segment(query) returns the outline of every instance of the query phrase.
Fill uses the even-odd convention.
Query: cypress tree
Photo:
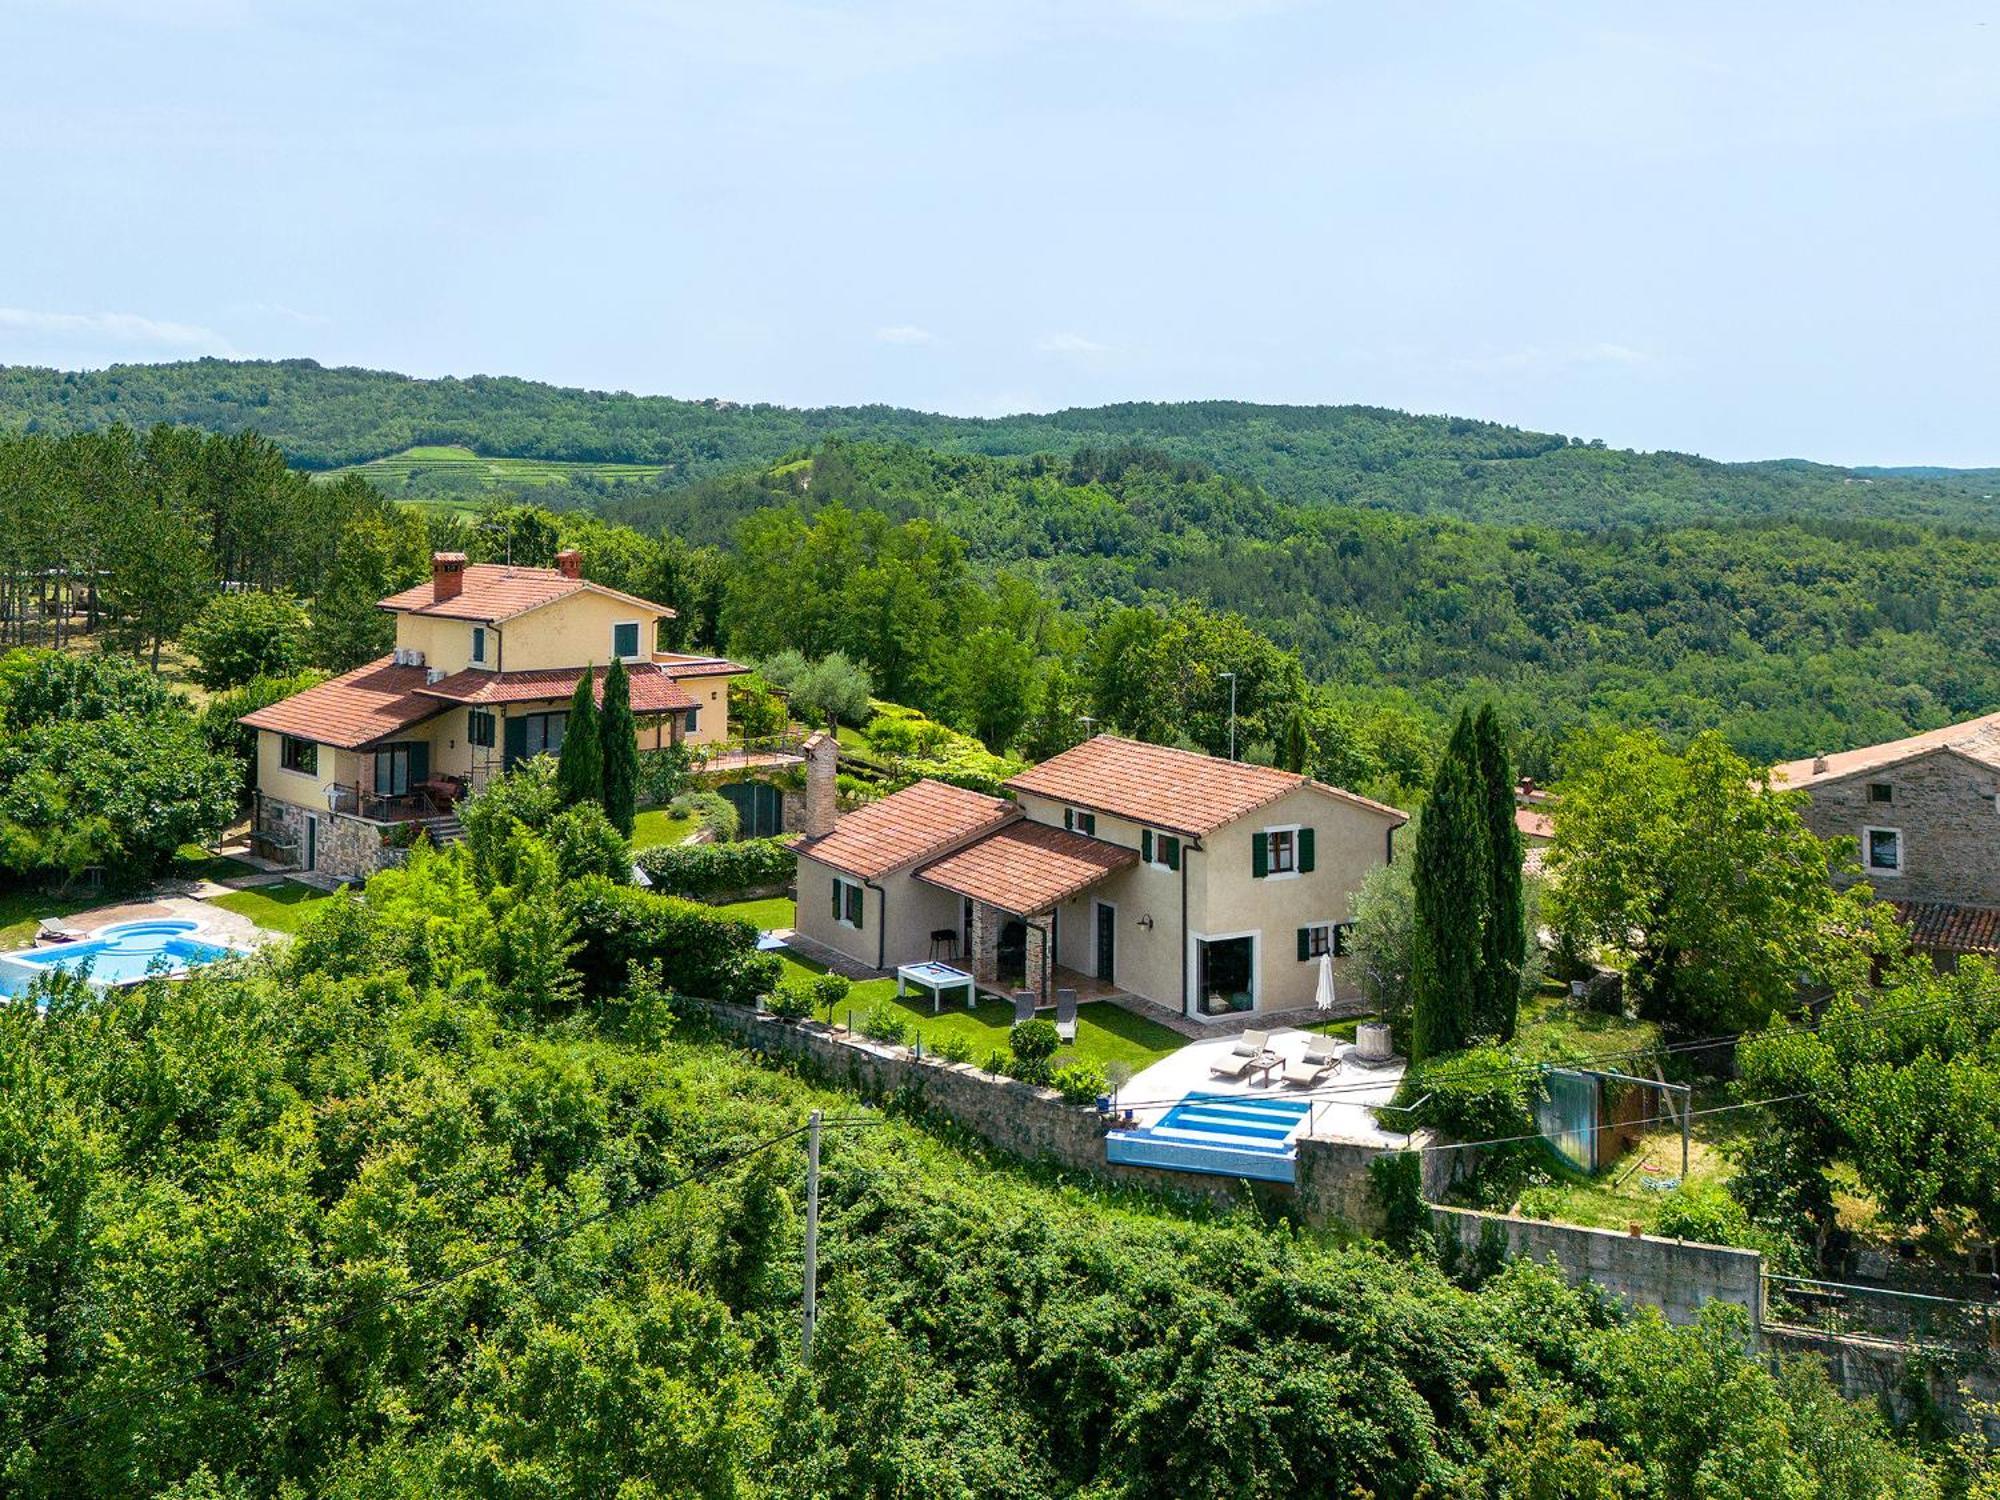
[[[1291,707],[1280,728],[1276,759],[1279,768],[1295,774],[1304,774],[1311,755],[1311,742],[1303,706],[1295,703]]]
[[[639,769],[636,722],[630,706],[629,676],[622,662],[614,659],[605,678],[601,712],[598,723],[602,765],[601,798],[608,818],[621,835],[629,838],[634,827]]]
[[[558,769],[557,783],[564,805],[573,806],[585,801],[601,801],[603,793],[603,773],[597,708],[594,699],[594,672],[587,668],[579,679],[568,715]]]
[[[1474,737],[1483,803],[1488,864],[1488,887],[1474,1019],[1477,1031],[1510,1041],[1516,1029],[1521,974],[1527,939],[1522,881],[1522,846],[1515,816],[1513,776],[1497,713],[1490,702],[1482,707],[1474,723]]]
[[[1490,884],[1483,803],[1471,715],[1462,713],[1433,781],[1418,829],[1413,873],[1415,922],[1411,982],[1413,1011],[1412,1058],[1417,1062],[1463,1048],[1474,1033],[1473,1006],[1482,949],[1482,916]]]

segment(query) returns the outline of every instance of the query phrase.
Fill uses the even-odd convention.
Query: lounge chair
[[[1057,993],[1057,1004],[1056,1025],[1059,1038],[1062,1042],[1072,1043],[1076,1040],[1078,1000],[1077,990],[1071,988],[1058,988]]]
[[[56,917],[45,917],[38,920],[37,937],[39,941],[51,943],[63,943],[83,940],[86,935],[82,930],[64,926],[61,919]]]
[[[1308,1044],[1300,1059],[1287,1061],[1283,1070],[1283,1080],[1285,1084],[1309,1087],[1315,1084],[1324,1076],[1338,1067],[1338,1041],[1330,1036],[1315,1036]]]
[[[1270,1032],[1262,1030],[1245,1031],[1229,1053],[1211,1065],[1211,1074],[1227,1077],[1241,1077],[1266,1048]]]
[[[1014,1024],[1020,1024],[1034,1019],[1036,1007],[1036,996],[1034,991],[1024,989],[1015,991],[1013,999],[1014,1009]]]

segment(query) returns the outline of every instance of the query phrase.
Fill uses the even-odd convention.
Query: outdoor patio
[[[1217,1076],[1210,1069],[1236,1046],[1239,1038],[1231,1034],[1193,1042],[1136,1074],[1119,1092],[1119,1105],[1133,1109],[1139,1127],[1157,1124],[1172,1107],[1193,1093],[1256,1100],[1297,1100],[1311,1105],[1296,1134],[1391,1147],[1404,1145],[1407,1135],[1380,1124],[1372,1108],[1388,1104],[1395,1095],[1406,1066],[1402,1060],[1370,1068],[1356,1062],[1353,1044],[1343,1043],[1339,1050],[1341,1065],[1310,1088],[1285,1085],[1280,1071],[1266,1080],[1249,1076]],[[1298,1058],[1316,1034],[1289,1028],[1273,1030],[1267,1046],[1289,1060]]]

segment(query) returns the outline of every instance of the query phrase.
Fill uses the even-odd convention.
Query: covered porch
[[[1056,964],[1061,904],[1138,861],[1136,851],[1053,826],[1019,819],[915,871],[917,879],[959,895],[963,906],[959,932],[936,936],[956,938],[960,959],[982,991],[1006,997],[1023,988],[1035,994],[1038,1005],[1053,1005],[1058,988],[1076,989],[1079,999],[1107,997],[1117,992],[1114,985]]]

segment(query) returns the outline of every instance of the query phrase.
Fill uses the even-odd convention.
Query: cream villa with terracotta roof
[[[437,553],[430,581],[379,601],[397,620],[393,653],[243,718],[258,734],[255,832],[267,853],[338,878],[362,877],[384,862],[398,826],[417,819],[447,834],[455,800],[522,759],[560,750],[569,701],[584,670],[602,671],[614,657],[626,664],[642,750],[675,744],[716,745],[727,738],[727,682],[746,669],[720,658],[690,656],[656,650],[661,626],[673,610],[582,578],[581,555],[559,553],[554,569],[467,563],[462,554]]]
[[[799,844],[798,921],[800,932],[869,968],[887,969],[933,957],[954,959],[988,989],[1032,988],[1044,997],[1066,982],[1132,993],[1197,1019],[1247,1010],[1280,1012],[1313,1004],[1321,955],[1332,955],[1340,990],[1359,996],[1344,942],[1353,896],[1369,869],[1388,860],[1400,810],[1293,774],[1101,734],[1009,781],[1010,801],[923,781],[821,827]],[[810,777],[831,779],[834,750],[809,751]]]
[[[1891,902],[1911,929],[1913,943],[1947,963],[1964,953],[2000,954],[2000,766],[2000,714],[1991,714],[1900,739],[1774,766],[1773,784],[1810,795],[1804,821],[1821,837],[1851,840],[1862,872],[1878,896]]]

